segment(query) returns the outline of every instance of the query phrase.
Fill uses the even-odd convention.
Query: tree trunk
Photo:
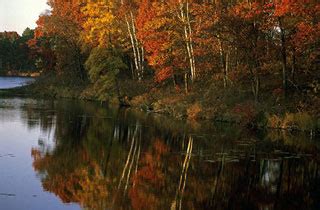
[[[280,17],[278,18],[280,31],[281,39],[281,53],[282,71],[282,80],[283,88],[286,95],[287,89],[287,62],[286,47],[285,32],[282,25],[282,21]]]
[[[295,83],[295,79],[296,65],[296,60],[295,49],[293,49],[292,62],[291,77],[292,82]]]
[[[187,52],[189,62],[191,79],[192,83],[196,78],[196,75],[195,62],[193,46],[192,42],[192,31],[189,14],[189,3],[187,2],[185,3],[180,0],[179,3],[180,10],[180,14],[179,17],[183,25],[184,35]]]
[[[223,79],[224,87],[225,89],[228,85],[229,78],[228,77],[228,68],[229,56],[229,52],[224,53],[222,42],[219,38],[219,44],[220,58],[221,66],[223,74]]]
[[[130,12],[131,22],[132,31],[132,35],[134,40],[134,47],[136,48],[137,56],[138,70],[137,68],[138,74],[138,80],[141,81],[143,77],[143,73],[142,75],[143,69],[142,65],[143,60],[142,58],[143,52],[143,48],[141,47],[140,46],[139,42],[136,36],[136,31],[134,18],[132,12]],[[141,49],[141,53],[140,51]]]
[[[184,81],[185,85],[184,83],[185,91],[185,93],[188,94],[189,87],[187,86],[189,86],[188,83],[188,73],[185,73],[184,76]]]
[[[254,52],[253,57],[253,62],[252,69],[250,69],[250,70],[252,77],[252,91],[254,96],[255,102],[258,102],[259,100],[260,82],[259,71],[259,67],[258,56],[256,52]],[[253,45],[254,51],[256,51],[258,40],[258,36],[259,36],[258,32],[256,28],[255,21],[252,26],[253,28],[254,34],[254,38]]]
[[[132,32],[130,24],[128,20],[127,16],[125,16],[125,20],[127,25],[128,32],[130,39],[131,45],[133,52],[134,59],[135,69],[136,70],[135,73],[138,74],[138,72],[137,72],[139,68],[138,65],[138,58],[137,54],[134,40],[133,36],[133,32]]]
[[[193,46],[192,34],[192,30],[190,21],[189,10],[189,4],[187,1],[186,6],[186,14],[188,27],[189,35],[189,41],[190,49],[192,64],[193,75],[192,80],[193,82],[196,78],[196,69],[194,53]]]

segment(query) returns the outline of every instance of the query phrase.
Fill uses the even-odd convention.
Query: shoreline
[[[260,112],[256,114],[248,120],[241,112],[246,110],[240,110],[239,115],[232,114],[232,110],[227,110],[225,113],[217,115],[212,114],[206,114],[211,107],[199,107],[190,103],[186,103],[182,100],[177,103],[167,104],[162,104],[161,101],[156,99],[152,101],[144,100],[137,100],[141,95],[128,99],[127,96],[119,98],[115,97],[105,103],[117,106],[140,110],[147,113],[164,115],[179,120],[198,123],[223,123],[231,125],[236,125],[251,130],[275,130],[289,132],[293,133],[298,132],[304,133],[310,136],[310,138],[315,138],[320,136],[320,119],[303,113],[290,113],[286,112],[281,115],[269,114],[266,112]],[[29,85],[10,89],[4,89],[0,90],[0,97],[17,97],[46,98],[57,99],[62,98],[89,101],[99,101],[97,97],[87,96],[84,94],[86,87],[77,87],[71,88],[50,86],[46,93],[39,83]],[[185,103],[185,108],[178,107],[180,103]],[[50,88],[57,88],[56,92],[50,90]]]
[[[33,72],[26,72],[12,71],[8,71],[8,72],[4,74],[0,74],[1,77],[20,77],[24,78],[27,77],[32,78],[36,78],[40,77],[41,73],[42,72],[31,71]]]

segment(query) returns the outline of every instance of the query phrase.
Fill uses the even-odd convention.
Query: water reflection
[[[68,101],[44,101],[36,104],[27,103],[22,105],[25,122],[29,129],[40,126],[43,134],[39,138],[39,146],[32,149],[33,166],[41,180],[44,190],[54,193],[65,203],[75,202],[88,209],[282,209],[320,209],[319,170],[319,142],[300,135],[290,135],[279,132],[252,134],[247,131],[223,125],[212,127],[208,123],[200,126],[195,130],[183,124],[157,116],[144,115],[136,112],[103,108],[94,104]]]

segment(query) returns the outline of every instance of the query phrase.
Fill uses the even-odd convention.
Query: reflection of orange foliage
[[[49,155],[45,155],[43,156],[39,150],[33,148],[31,152],[31,154],[34,159],[33,166],[35,170],[39,171],[43,170],[44,167],[45,169],[46,164],[47,166],[50,161],[51,161],[51,157]]]
[[[151,206],[157,209],[157,206],[159,206],[159,202],[157,197],[153,195],[146,190],[142,189],[134,188],[130,190],[129,195],[131,199],[133,209],[150,209]]]
[[[32,148],[31,152],[31,156],[36,160],[39,160],[37,159],[41,158],[41,154],[39,150],[34,148]]]
[[[77,155],[86,165],[84,166],[78,167],[72,170],[63,166],[65,162],[64,155],[58,158],[54,158],[53,155],[49,154],[42,155],[40,151],[36,149],[32,149],[31,153],[34,159],[33,167],[39,172],[44,171],[48,174],[42,181],[43,188],[46,190],[55,194],[65,203],[76,202],[80,204],[84,207],[87,207],[91,209],[99,209],[100,202],[99,201],[107,199],[108,195],[107,180],[101,173],[101,169],[97,163],[88,161],[88,155],[85,151]]]
[[[169,150],[168,146],[164,144],[161,140],[156,140],[154,144],[155,153],[157,154],[157,158],[159,158],[158,160],[160,160],[161,155],[162,156],[167,154]]]
[[[76,202],[80,203],[82,206],[89,207],[95,209],[99,208],[98,204],[100,200],[104,200],[107,198],[108,194],[105,181],[98,171],[98,167],[95,163],[93,166],[93,171],[89,172],[89,168],[82,168],[76,169],[73,173],[69,173],[64,175],[58,174],[53,177],[49,179],[44,180],[43,185],[44,189],[54,193],[65,203]]]
[[[161,160],[164,156],[168,153],[169,149],[162,141],[156,140],[153,145],[153,150],[146,153],[143,158],[143,165],[136,173],[133,178],[133,187],[130,189],[129,194],[134,209],[150,209],[150,206],[157,209],[159,207],[160,203],[158,196],[152,194],[151,192],[154,190],[159,190],[165,186],[165,180],[164,167]]]

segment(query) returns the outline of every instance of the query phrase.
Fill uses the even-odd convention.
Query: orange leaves
[[[27,41],[27,44],[30,49],[35,49],[37,44],[37,40],[35,39],[31,39]]]
[[[283,0],[279,1],[275,1],[274,6],[274,16],[279,17],[287,15],[294,16],[307,19],[315,15],[314,11],[315,12],[319,6],[316,2],[317,1],[309,0]]]
[[[35,31],[35,37],[38,38],[45,36],[53,36],[57,35],[62,36],[68,39],[78,39],[78,34],[81,29],[81,24],[83,21],[84,17],[81,9],[84,4],[79,0],[66,1],[64,0],[49,0],[48,3],[51,6],[52,10],[43,15],[41,15],[37,21],[37,27]]]
[[[139,40],[140,39],[143,42],[145,35],[150,34],[148,30],[147,31],[147,26],[148,22],[152,20],[153,17],[155,17],[155,11],[151,9],[151,4],[149,0],[143,0],[139,6],[138,13],[136,20],[136,25],[139,30],[137,35]]]
[[[316,46],[316,43],[319,43],[320,39],[320,22],[314,25],[308,23],[302,22],[300,23],[298,23],[296,27],[296,32],[293,38],[293,42],[296,47],[296,49],[298,52],[302,52],[306,49],[311,46]],[[319,44],[318,46],[318,51],[319,49]],[[315,58],[311,58],[312,60]]]
[[[159,83],[161,83],[161,82],[166,80],[172,77],[173,73],[173,69],[170,67],[166,67],[164,68],[163,68],[160,70],[156,72],[155,81]]]
[[[235,15],[248,20],[255,18],[261,14],[262,14],[263,10],[263,5],[257,2],[250,3],[246,2],[244,2],[235,6],[231,12]]]
[[[284,24],[285,30],[290,31],[291,35],[289,41],[298,52],[301,53],[307,49],[310,45],[314,44],[318,41],[320,36],[319,27],[319,21],[315,17],[320,16],[320,4],[315,1],[309,0],[282,0],[275,3],[274,17],[278,18],[280,17],[284,19]]]
[[[48,4],[52,7],[52,10],[51,15],[53,16],[57,16],[62,17],[66,20],[76,22],[80,25],[83,19],[83,15],[81,11],[81,8],[84,4],[82,0],[73,0],[69,1],[61,0],[49,0]]]
[[[167,15],[166,4],[164,3],[152,3],[146,0],[144,0],[139,8],[137,17],[136,22],[138,30],[136,35],[143,45],[147,53],[147,57],[150,66],[154,67],[156,69],[156,73],[155,82],[161,82],[171,77],[173,73],[173,68],[172,63],[168,63],[172,58],[172,49],[174,41],[173,32],[174,34],[174,28],[172,28],[174,25],[174,21],[171,17]]]
[[[39,16],[39,18],[36,23],[37,25],[37,26],[34,33],[34,38],[36,39],[40,38],[44,36],[44,28],[46,23],[45,21],[47,16],[46,15],[43,15]]]
[[[290,0],[284,0],[280,1],[281,2],[275,4],[275,10],[274,15],[278,17],[282,16],[289,12],[290,10],[290,2],[291,4]]]
[[[155,81],[160,82],[164,81],[169,78],[174,74],[181,75],[187,72],[191,68],[190,59],[193,59],[194,54],[191,48],[193,44],[192,38],[193,34],[193,26],[195,22],[192,12],[196,4],[192,3],[188,3],[188,7],[184,4],[177,0],[165,1],[164,2],[158,1],[154,1],[152,2],[146,0],[140,5],[137,18],[138,36],[147,53],[146,56],[150,66],[154,68],[156,72]]]
[[[228,77],[240,81],[238,75],[242,75],[241,78],[249,80],[247,70],[239,67],[247,66],[250,70],[259,69],[260,77],[266,69],[272,71],[276,68],[276,64],[279,60],[278,51],[284,42],[284,50],[288,55],[288,67],[296,56],[298,64],[301,60],[299,56],[316,58],[319,44],[319,24],[320,6],[318,2],[313,0],[229,1],[190,1],[170,0],[166,1],[154,0],[132,0],[112,1],[97,0],[93,1],[71,0],[50,0],[49,3],[52,7],[52,11],[40,17],[37,23],[38,27],[34,35],[38,38],[49,36],[50,41],[56,42],[63,41],[74,46],[86,45],[86,50],[98,46],[109,46],[121,49],[137,72],[148,72],[151,68],[155,72],[153,81],[160,83],[177,76],[176,82],[181,83],[183,74],[191,74],[191,78],[203,78],[227,71]],[[140,74],[133,71],[132,77],[140,79]],[[47,47],[55,46],[54,53],[59,45],[50,43]],[[61,49],[61,57],[65,55],[64,51],[70,46]],[[37,44],[34,40],[29,46],[36,46]],[[57,63],[61,59],[57,57]],[[146,57],[148,63],[144,62]],[[69,63],[68,59],[64,60]]]

